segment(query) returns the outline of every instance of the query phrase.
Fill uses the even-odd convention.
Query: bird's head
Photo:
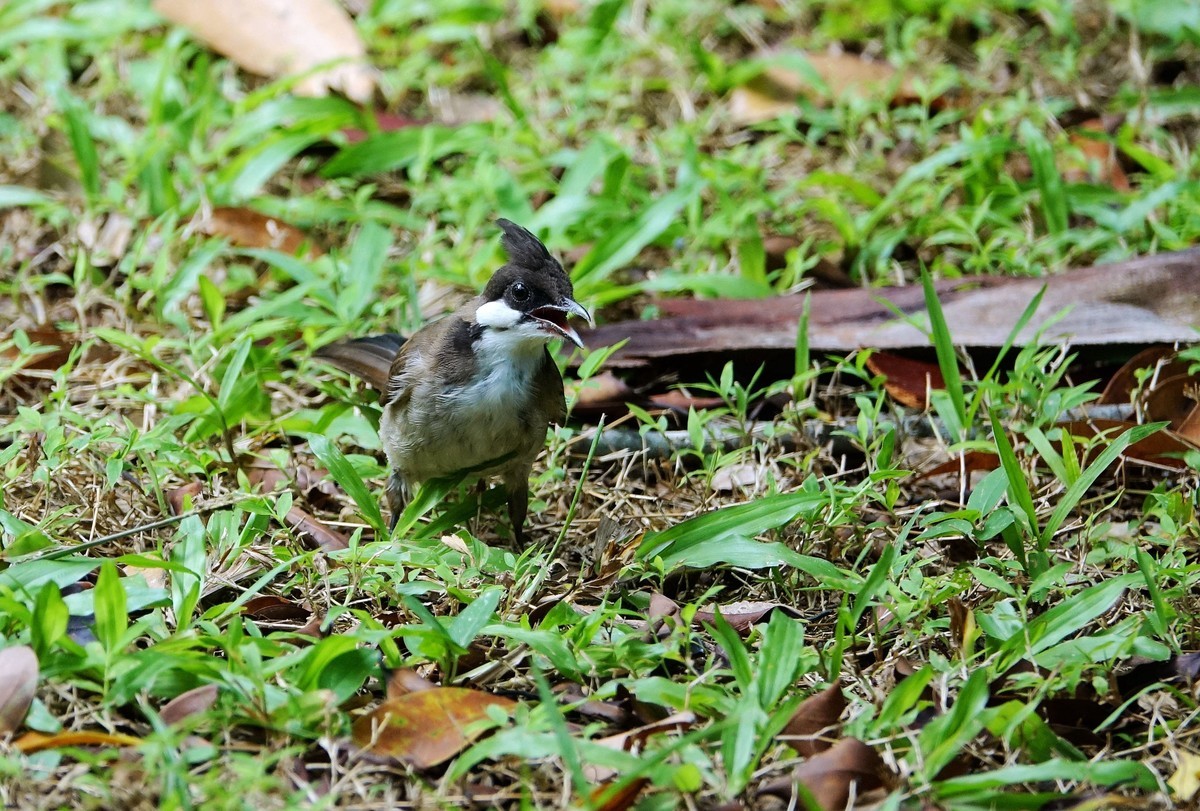
[[[573,314],[592,324],[592,318],[586,309],[575,300],[571,281],[561,264],[553,258],[543,243],[528,230],[506,219],[499,219],[497,223],[503,231],[502,242],[510,261],[497,270],[483,291],[482,302],[476,311],[475,321],[483,326],[500,330],[511,330],[534,341],[564,338],[582,348],[582,340],[568,321]]]

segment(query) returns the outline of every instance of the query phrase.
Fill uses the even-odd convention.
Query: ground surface
[[[556,430],[535,476],[531,547],[514,551],[493,504],[466,487],[386,540],[376,504],[384,478],[371,392],[313,360],[314,348],[343,336],[410,329],[478,289],[501,260],[493,219],[501,215],[535,228],[576,273],[578,297],[607,321],[651,313],[661,296],[757,297],[822,283],[917,283],[918,273],[1032,275],[1194,244],[1200,229],[1196,142],[1200,89],[1197,12],[1175,2],[791,2],[353,3],[357,26],[379,75],[378,108],[419,123],[396,130],[340,99],[303,99],[220,58],[139,2],[15,0],[0,7],[0,241],[0,634],[37,653],[38,670],[0,658],[8,683],[36,687],[28,716],[0,714],[15,743],[4,750],[0,791],[10,807],[456,807],[465,800],[525,807],[842,807],[847,801],[898,808],[1171,806],[1197,769],[1195,670],[1198,550],[1194,466],[1163,471],[1119,462],[1119,444],[1061,442],[1054,421],[1089,397],[1087,382],[1060,347],[1014,351],[998,375],[966,373],[961,394],[934,398],[950,436],[918,441],[887,430],[897,408],[858,355],[827,359],[799,350],[793,379],[751,381],[749,373],[681,381],[723,403],[679,420],[696,441],[667,460],[623,452],[588,456],[593,429],[580,421]],[[411,763],[362,756],[351,730],[383,698],[433,683],[481,692],[408,692],[412,727],[499,728],[473,745],[452,735],[442,755],[399,734],[380,745]],[[767,398],[779,429],[838,414],[858,421],[838,445],[758,441],[715,452],[703,442],[705,426],[737,431]],[[920,478],[910,475],[970,450],[998,453],[1008,469]],[[246,207],[302,229],[313,246],[284,243]],[[668,417],[641,411],[626,427],[670,429]],[[349,145],[353,132],[382,128],[366,148]]]

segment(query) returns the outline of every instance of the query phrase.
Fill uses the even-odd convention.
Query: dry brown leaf
[[[694,623],[713,624],[717,611],[733,629],[743,636],[748,634],[756,623],[761,621],[774,611],[781,610],[794,618],[799,618],[803,615],[792,607],[776,602],[752,601],[740,601],[721,606],[711,606],[697,610],[694,616]]]
[[[829,733],[837,724],[843,711],[848,704],[839,684],[834,683],[824,690],[809,697],[802,702],[782,731],[786,743],[802,756],[811,757],[831,747],[832,743]]]
[[[853,789],[857,796],[868,790],[882,786],[886,768],[881,758],[872,747],[855,738],[843,738],[827,750],[807,760],[795,769],[789,779],[772,781],[761,788],[759,794],[768,794],[788,800],[792,797],[794,784],[803,784],[812,795],[819,807],[827,809],[840,809],[845,807]]]
[[[649,779],[642,777],[629,781],[610,794],[610,784],[601,785],[594,789],[590,794],[589,808],[593,808],[597,811],[625,811],[635,803],[642,791],[649,783]]]
[[[1154,380],[1187,373],[1188,363],[1176,359],[1177,351],[1175,347],[1167,345],[1151,346],[1139,352],[1124,364],[1109,380],[1097,402],[1101,404],[1122,405],[1130,403],[1135,389],[1139,386],[1139,378],[1146,374],[1143,370],[1155,369],[1149,382],[1152,386]]]
[[[222,237],[234,245],[242,247],[271,249],[295,256],[303,247],[307,258],[321,255],[322,251],[314,245],[308,235],[295,226],[244,207],[217,207],[206,217],[201,225],[203,232],[211,236]]]
[[[1144,397],[1144,411],[1147,422],[1167,421],[1175,431],[1195,411],[1197,404],[1197,391],[1200,386],[1200,381],[1195,376],[1184,373],[1161,379]]]
[[[349,539],[342,535],[297,506],[293,506],[286,515],[285,520],[288,526],[292,529],[303,539],[327,552],[345,549],[349,547]]]
[[[39,675],[39,660],[31,647],[24,645],[18,645],[0,649],[0,735],[5,735],[19,729],[35,696]]]
[[[307,619],[312,612],[308,609],[292,601],[276,595],[260,595],[247,601],[242,608],[243,613],[257,620],[272,621],[282,621]]]
[[[652,632],[661,636],[669,635],[671,628],[683,625],[680,606],[672,600],[661,593],[656,592],[651,595],[648,611],[649,626]]]
[[[218,687],[215,683],[197,687],[180,694],[163,706],[160,712],[160,716],[167,725],[174,725],[190,716],[207,711],[215,702],[218,696]]]
[[[375,75],[366,61],[366,49],[353,23],[341,5],[332,0],[159,0],[154,0],[153,7],[170,21],[187,29],[199,39],[250,72],[271,77],[305,75],[294,84],[296,94],[322,97],[333,89],[360,104],[369,101],[375,90]]]
[[[945,388],[945,381],[938,365],[932,362],[914,359],[887,352],[872,352],[866,362],[867,367],[872,373],[883,377],[885,390],[895,400],[902,405],[923,410],[929,407],[929,394],[931,390],[941,390]]]
[[[1071,271],[1043,279],[979,277],[939,280],[935,286],[955,342],[967,348],[997,348],[1007,343],[1023,311],[1044,285],[1046,290],[1040,307],[1015,340],[1021,346],[1040,333],[1042,341],[1068,340],[1075,346],[1193,342],[1200,324],[1200,247]],[[702,377],[705,357],[725,359],[733,352],[755,351],[756,362],[789,362],[794,358],[797,323],[810,296],[809,345],[813,351],[851,351],[863,347],[894,349],[930,346],[929,335],[894,316],[880,300],[886,300],[908,316],[925,312],[924,294],[920,285],[884,288],[829,290],[757,300],[671,300],[657,303],[668,318],[616,322],[582,332],[585,342],[596,349],[627,341],[605,361],[609,369],[655,367]],[[1067,315],[1049,323],[1069,307]]]
[[[1115,147],[1101,119],[1090,119],[1082,123],[1070,133],[1069,138],[1072,145],[1079,151],[1079,156],[1067,155],[1062,170],[1063,180],[1073,183],[1093,182],[1109,186],[1118,191],[1129,191],[1131,187],[1127,176],[1120,164]]]
[[[190,504],[194,504],[195,498],[202,492],[203,486],[202,482],[195,481],[188,484],[168,490],[165,495],[169,506],[173,514],[177,516],[182,515],[186,512]]]
[[[517,704],[512,700],[475,690],[457,687],[437,687],[386,700],[373,711],[358,718],[353,725],[352,739],[357,746],[375,756],[405,762],[419,769],[429,768],[450,759],[480,736],[479,723],[489,717],[488,708],[497,707],[509,713]]]
[[[168,584],[167,569],[159,567],[147,567],[123,566],[122,569],[123,576],[127,578],[141,575],[145,581],[148,587],[158,589],[165,589]]]
[[[398,668],[389,675],[386,686],[386,698],[390,700],[409,694],[437,688],[437,685],[422,677],[410,668]]]
[[[916,99],[916,95],[890,64],[847,53],[825,54],[797,54],[806,60],[825,85],[821,87],[802,72],[777,65],[769,67],[756,78],[732,91],[729,98],[729,111],[734,122],[740,125],[751,125],[796,111],[796,100],[801,97],[820,103],[852,97],[884,98],[892,102],[906,103]]]
[[[72,334],[62,332],[52,327],[40,327],[24,331],[31,344],[49,350],[40,352],[27,360],[20,369],[51,371],[58,369],[69,359],[71,350],[77,342],[76,337]],[[20,354],[14,345],[0,351],[0,363],[11,367]],[[4,340],[11,338],[11,333],[3,335]]]
[[[48,735],[36,732],[27,732],[15,741],[13,745],[25,755],[49,749],[80,746],[136,746],[142,744],[142,739],[129,735],[92,731],[65,731]]]

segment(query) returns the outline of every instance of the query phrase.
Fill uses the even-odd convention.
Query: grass
[[[1115,462],[1129,436],[1073,441],[1054,428],[1057,414],[1094,396],[1067,347],[1020,347],[980,378],[960,364],[943,321],[930,325],[949,390],[933,403],[955,432],[932,444],[883,427],[894,408],[857,356],[818,358],[800,337],[794,379],[775,382],[731,366],[689,383],[726,404],[688,417],[693,445],[660,462],[589,452],[588,426],[557,427],[533,484],[531,547],[507,546],[494,494],[414,501],[400,540],[385,540],[378,499],[384,480],[373,395],[311,359],[314,348],[344,336],[411,329],[480,286],[501,260],[493,221],[502,215],[537,230],[572,269],[579,299],[607,320],[651,312],[660,296],[757,297],[799,289],[814,267],[834,267],[863,285],[978,273],[1039,276],[1083,264],[1185,247],[1199,239],[1197,22],[1175,3],[976,2],[597,2],[559,16],[532,2],[369,3],[357,17],[389,111],[438,122],[441,92],[502,102],[494,120],[380,131],[372,115],[343,100],[292,97],[288,82],[254,79],[160,20],[144,2],[14,0],[0,14],[0,358],[0,635],[37,652],[41,671],[24,730],[110,736],[40,749],[8,745],[0,756],[0,795],[24,807],[451,807],[473,796],[516,807],[618,807],[621,791],[639,808],[769,806],[769,786],[805,763],[781,732],[831,683],[848,699],[826,734],[867,742],[889,777],[859,800],[890,808],[1037,807],[1074,798],[1172,808],[1169,779],[1194,750],[1195,695],[1173,677],[1118,692],[1133,667],[1198,649],[1195,469],[1159,477]],[[420,770],[361,757],[350,730],[398,669],[517,700],[476,720],[490,731],[442,765]],[[759,43],[862,52],[900,68],[913,97],[893,104],[876,95],[799,103],[794,114],[751,127],[732,121],[728,93],[783,57],[755,60]],[[766,441],[714,452],[705,428],[747,429],[753,406],[769,393],[791,397],[777,426],[832,412],[853,415],[854,458]],[[304,228],[321,253],[232,246],[201,227],[212,206],[246,206]],[[1003,467],[965,484],[908,475],[926,463],[972,449],[998,451]],[[1120,190],[1082,153],[1073,122],[1099,117],[1131,185]],[[171,723],[168,701],[215,684],[212,704]],[[683,712],[693,720],[637,736],[633,753],[603,740]],[[785,607],[735,629],[740,601]],[[341,540],[317,548],[297,506]],[[634,414],[641,431],[668,427],[661,414]],[[726,607],[726,618],[692,622],[712,602]],[[278,471],[286,486],[260,488],[264,470]],[[779,261],[767,258],[773,237],[790,246]]]

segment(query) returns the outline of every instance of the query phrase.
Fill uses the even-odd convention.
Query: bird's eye
[[[510,288],[512,296],[516,301],[523,301],[529,298],[530,292],[527,286],[523,283],[517,282]]]

